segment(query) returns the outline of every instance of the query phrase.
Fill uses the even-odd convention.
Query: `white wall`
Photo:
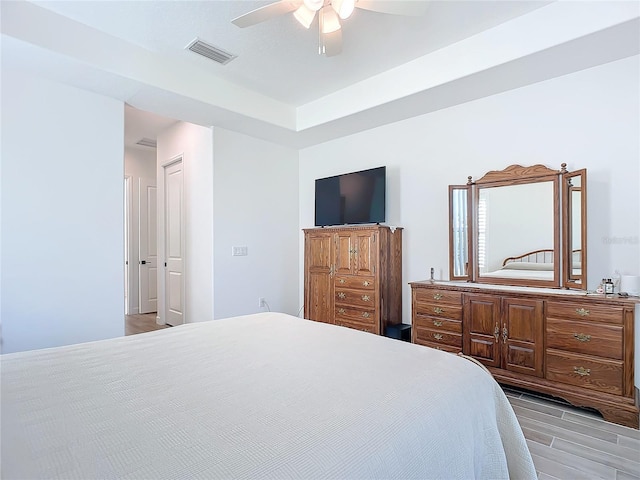
[[[603,276],[612,276],[615,269],[631,274],[640,274],[640,253],[638,234],[640,230],[639,147],[638,137],[640,116],[638,56],[622,60],[374,129],[305,149],[300,152],[300,228],[314,226],[314,179],[340,173],[387,164],[387,224],[406,227],[403,236],[403,321],[410,324],[410,290],[406,282],[427,279],[430,267],[435,267],[437,278],[448,279],[448,184],[465,184],[467,175],[477,179],[489,170],[498,170],[512,164],[531,165],[540,163],[557,170],[564,161],[570,170],[588,168],[588,285],[593,289]],[[302,283],[302,255],[298,280]]]
[[[2,69],[2,252],[2,328],[4,353],[83,342],[121,336],[124,332],[123,178],[124,108],[122,102],[71,87]]]
[[[165,260],[164,243],[164,171],[163,166],[178,156],[182,156],[183,164],[185,243],[185,253],[184,274],[185,282],[184,317],[186,323],[209,320],[213,318],[213,163],[212,129],[184,122],[178,122],[157,137],[157,147],[158,249],[158,315],[160,322],[164,323],[165,307],[164,302],[164,274],[163,265]]]
[[[124,161],[124,167],[125,175],[130,177],[130,214],[129,237],[129,293],[128,300],[129,314],[134,314],[139,312],[139,271],[138,266],[139,260],[139,207],[140,179],[156,179],[156,149],[150,149],[146,150],[131,148],[125,148]]]
[[[214,177],[215,287],[215,319],[267,310],[259,308],[258,299],[264,297],[272,311],[279,311],[296,315],[302,305],[298,305],[299,292],[298,277],[299,239],[303,237],[298,227],[298,151],[219,128],[214,128]],[[231,256],[232,246],[247,246],[248,256]]]

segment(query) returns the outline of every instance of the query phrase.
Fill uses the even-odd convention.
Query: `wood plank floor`
[[[143,314],[125,315],[125,335],[131,335],[167,328],[167,325],[160,325],[156,324],[156,313]]]
[[[539,480],[562,479],[589,479],[640,480],[640,431],[604,421],[598,412],[574,407],[563,401],[507,387],[503,387],[520,423],[539,475]]]
[[[607,422],[596,412],[571,406],[563,401],[508,387],[503,388],[515,412],[528,444],[540,480],[608,479],[613,480],[640,480],[640,431]],[[151,314],[126,316],[126,335],[142,333],[167,327],[155,323],[156,313]]]

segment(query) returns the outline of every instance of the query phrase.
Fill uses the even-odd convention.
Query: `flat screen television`
[[[315,180],[315,226],[322,226],[371,223],[384,223],[385,216],[386,166],[319,179]]]

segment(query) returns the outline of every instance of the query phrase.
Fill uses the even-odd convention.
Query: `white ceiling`
[[[2,68],[21,68],[125,101],[136,108],[155,113],[151,118],[127,108],[127,128],[140,130],[127,132],[127,142],[137,142],[136,135],[152,136],[176,119],[207,125],[218,125],[298,148],[429,111],[638,53],[639,1],[580,2],[455,0],[429,1],[425,16],[409,17],[377,13],[359,9],[343,23],[343,52],[334,58],[317,55],[317,27],[306,30],[289,14],[243,29],[231,24],[231,19],[270,2],[242,1],[58,1],[18,2],[2,1]],[[239,56],[226,65],[220,65],[184,49],[196,37]]]

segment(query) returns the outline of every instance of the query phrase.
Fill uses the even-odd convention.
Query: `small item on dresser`
[[[614,284],[612,280],[613,279],[608,278],[604,284],[605,294],[613,294],[614,292]]]
[[[434,269],[435,268],[431,267],[430,272],[430,279],[433,283],[434,279]]]
[[[600,283],[596,289],[596,293],[600,294],[604,294],[605,292],[605,285],[606,281],[603,277],[601,284]]]

